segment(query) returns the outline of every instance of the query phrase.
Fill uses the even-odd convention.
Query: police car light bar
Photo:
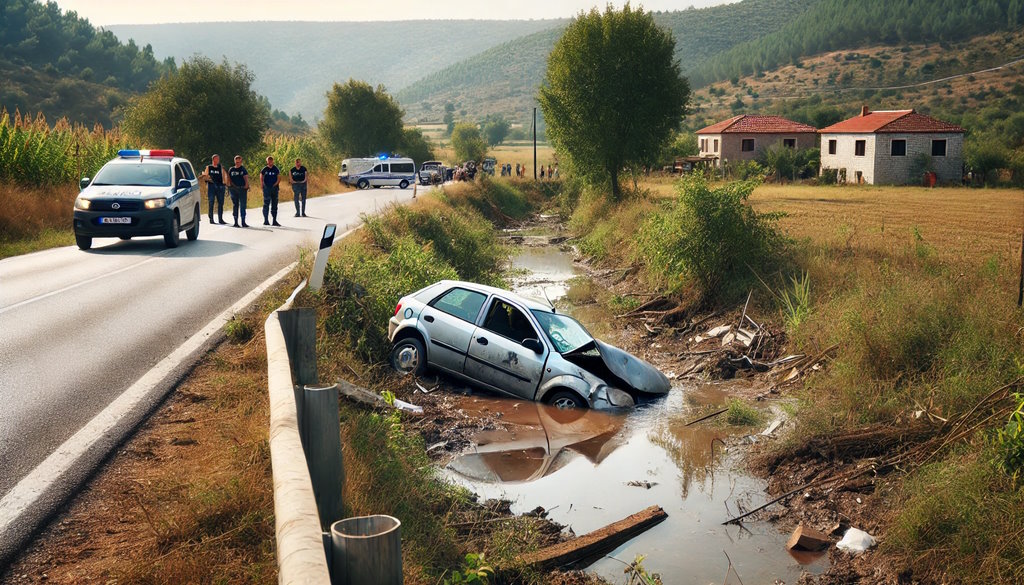
[[[118,156],[126,158],[145,156],[156,157],[174,157],[174,151],[170,149],[156,150],[142,150],[134,149],[132,150],[118,150]]]

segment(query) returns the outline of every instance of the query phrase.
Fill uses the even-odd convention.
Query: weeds
[[[728,402],[728,410],[726,414],[726,420],[728,424],[736,426],[752,426],[756,425],[760,422],[762,417],[760,412],[739,399],[730,399]]]
[[[791,276],[791,286],[781,290],[778,296],[782,305],[783,313],[786,324],[790,331],[797,329],[810,313],[810,280],[807,273],[803,272],[799,277]]]
[[[494,570],[489,566],[485,564],[483,553],[466,553],[464,564],[462,569],[453,571],[451,578],[445,579],[445,585],[452,585],[475,584],[486,585],[494,575]]]
[[[252,339],[254,333],[250,324],[245,320],[233,316],[224,326],[225,333],[229,342],[236,345],[245,343]]]

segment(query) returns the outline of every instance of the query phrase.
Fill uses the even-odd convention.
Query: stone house
[[[865,106],[859,115],[820,130],[821,140],[821,170],[836,169],[839,182],[877,184],[920,184],[924,179],[923,173],[930,168],[936,175],[937,182],[958,183],[963,179],[963,144],[964,130],[958,126],[918,113],[913,110],[871,111]]]
[[[702,129],[697,132],[700,157],[715,158],[715,165],[720,167],[722,163],[757,159],[763,149],[771,145],[780,144],[797,149],[814,148],[817,143],[817,129],[811,126],[792,121],[778,116],[758,115],[739,115]]]

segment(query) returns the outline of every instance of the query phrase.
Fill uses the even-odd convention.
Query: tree
[[[475,125],[465,122],[460,122],[454,125],[451,138],[452,144],[458,162],[473,161],[480,161],[486,153],[487,146],[482,137],[479,130]]]
[[[324,117],[319,126],[320,133],[335,150],[344,155],[361,156],[371,156],[382,152],[391,153],[403,144],[403,112],[396,101],[386,91],[383,85],[378,85],[376,89],[364,82],[351,79],[343,85],[335,83],[327,95],[328,103]]]
[[[198,161],[217,153],[227,156],[250,151],[258,147],[269,124],[270,113],[265,101],[251,87],[253,76],[242,64],[231,65],[227,61],[217,64],[207,58],[198,56],[184,62],[178,70],[164,76],[152,84],[147,92],[132,99],[126,110],[122,126],[127,134],[154,148],[172,148],[182,156]]]
[[[483,132],[489,146],[495,146],[503,142],[509,132],[512,124],[503,117],[497,116],[495,117],[489,117],[485,121],[483,127]]]
[[[416,163],[421,163],[435,158],[431,145],[419,128],[405,128],[403,131],[403,137],[402,154],[413,159]]]
[[[596,9],[579,15],[569,24],[549,55],[545,80],[540,90],[539,99],[547,126],[547,137],[572,166],[575,173],[592,182],[610,182],[612,198],[619,199],[620,192],[619,178],[622,168],[654,163],[686,113],[690,92],[688,82],[681,76],[678,62],[674,60],[675,42],[671,34],[657,27],[650,13],[632,9],[627,3],[620,12],[609,6],[603,14]]]

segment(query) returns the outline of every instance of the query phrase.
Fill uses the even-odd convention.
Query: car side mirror
[[[177,184],[176,190],[186,190],[190,189],[192,185],[190,181],[186,179],[180,179]]]
[[[89,177],[84,177],[80,179],[79,187],[80,185],[80,190],[83,190],[88,187],[91,182],[91,178]]]
[[[543,346],[539,339],[532,338],[528,338],[523,340],[521,344],[525,348],[530,350],[537,354],[543,353]]]

